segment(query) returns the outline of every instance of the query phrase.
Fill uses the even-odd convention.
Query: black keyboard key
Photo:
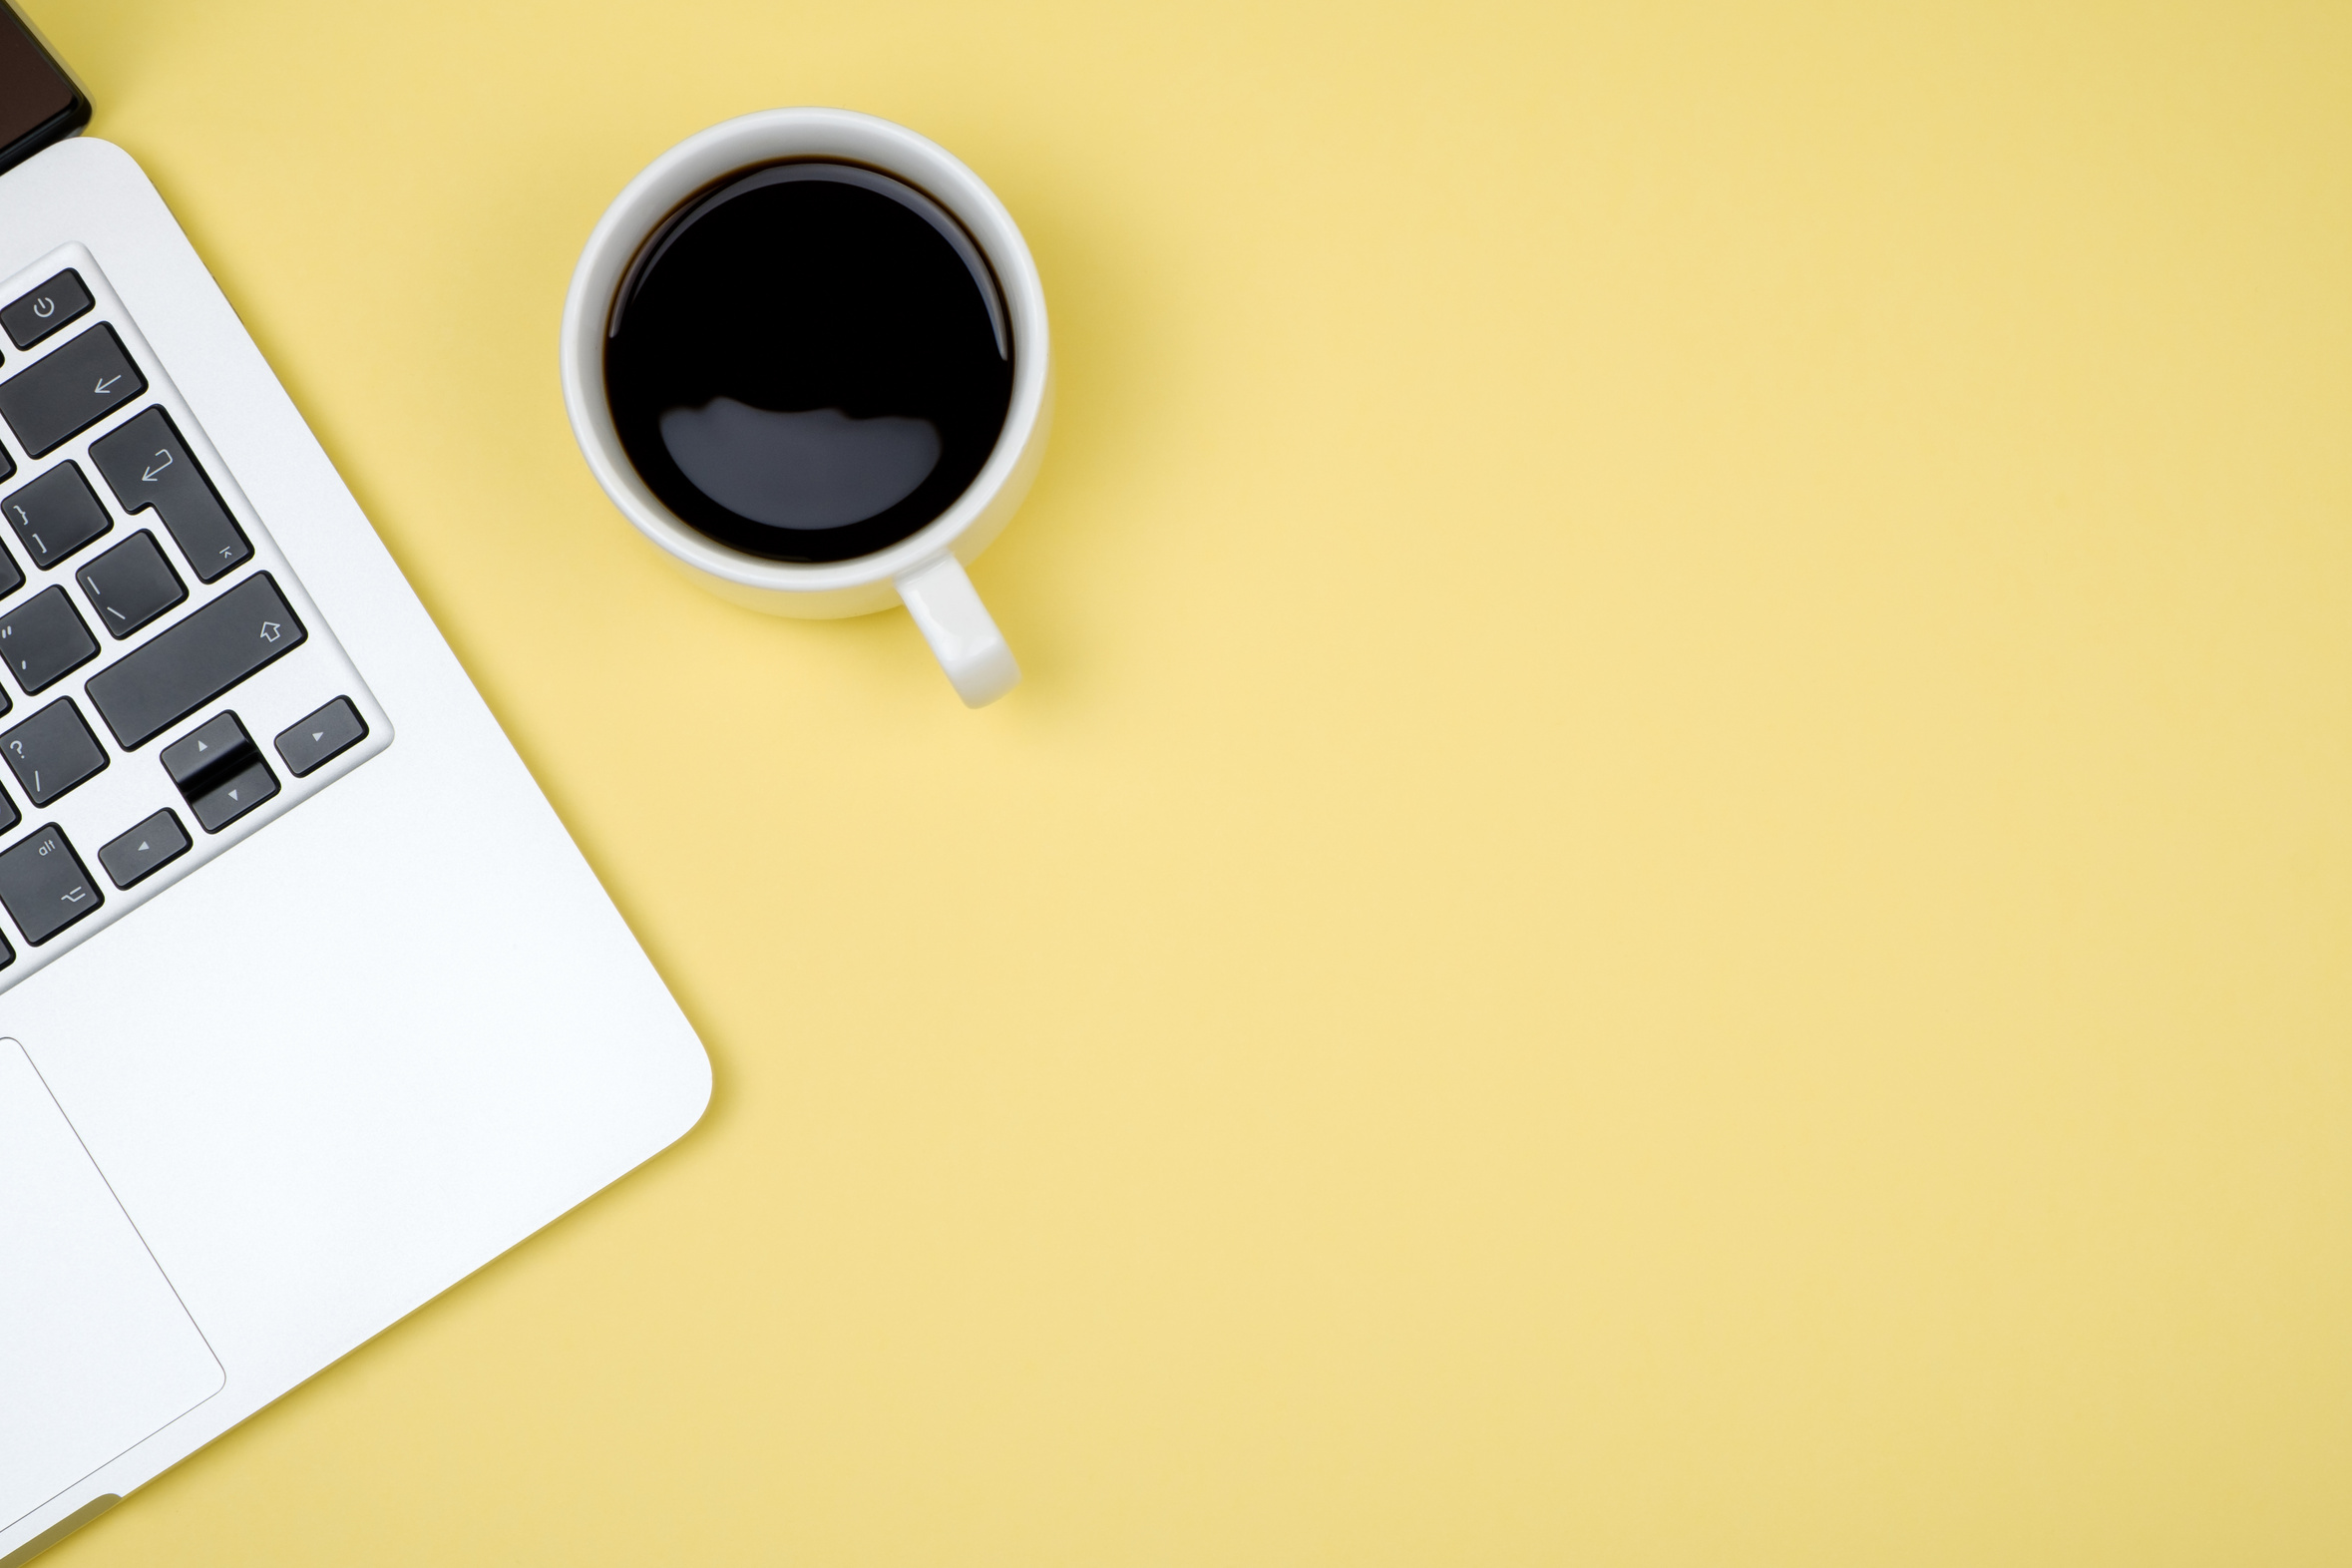
[[[63,588],[54,585],[0,618],[0,661],[4,661],[28,694],[38,693],[96,655],[99,647],[74,609]]]
[[[0,549],[0,597],[4,597],[20,588],[25,583],[25,575],[4,549]],[[6,712],[5,708],[0,708],[0,712]]]
[[[251,751],[249,764],[242,770],[190,800],[191,809],[206,832],[217,833],[245,814],[280,793],[279,783],[256,751]]]
[[[17,349],[30,349],[91,310],[94,300],[76,271],[68,268],[5,307],[0,307],[0,327],[4,327]]]
[[[0,835],[12,830],[21,822],[21,817],[13,802],[4,793],[0,791]]]
[[[75,463],[68,461],[0,501],[0,508],[36,567],[47,570],[112,529],[112,520]]]
[[[93,443],[89,455],[129,515],[154,506],[201,583],[212,583],[249,559],[253,550],[193,457],[167,413],[161,407],[144,410],[120,429]]]
[[[187,852],[193,844],[175,814],[167,808],[154,814],[97,852],[103,868],[118,889],[128,889]]]
[[[304,641],[307,634],[266,572],[255,574],[89,678],[84,690],[124,750],[134,750]]]
[[[61,697],[0,735],[0,758],[4,758],[34,807],[45,806],[108,767],[108,756],[70,699]]]
[[[0,481],[4,481],[13,476],[16,471],[16,465],[4,448],[0,448]]]
[[[303,778],[357,743],[370,732],[363,718],[348,697],[338,697],[275,737],[274,745],[290,774]]]
[[[209,772],[225,773],[240,770],[258,750],[234,712],[222,712],[160,751],[159,758],[170,779],[186,793],[202,793],[201,788],[190,790]]]
[[[201,827],[213,834],[277,794],[280,787],[235,713],[221,713],[163,750],[160,757],[167,774],[177,783]]]
[[[148,385],[111,327],[102,323],[0,384],[0,413],[31,457],[40,458],[144,393]]]
[[[0,855],[0,901],[31,946],[40,946],[80,919],[100,908],[104,901],[63,831],[50,823]]]
[[[129,636],[187,598],[188,592],[151,533],[143,530],[84,566],[76,576],[101,624],[117,640]]]

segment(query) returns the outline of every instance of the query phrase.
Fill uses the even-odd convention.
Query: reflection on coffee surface
[[[605,357],[605,385],[618,436],[639,476],[677,517],[724,545],[771,560],[811,563],[849,560],[887,548],[937,518],[969,487],[994,447],[1010,400],[1013,349],[999,289],[983,257],[954,218],[914,188],[870,170],[827,162],[793,162],[743,173],[692,200],[648,240],[615,299]]]

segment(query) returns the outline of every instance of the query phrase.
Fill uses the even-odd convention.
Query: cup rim
[[[567,411],[578,443],[603,491],[633,526],[659,548],[696,569],[745,588],[818,594],[886,582],[947,553],[975,526],[1013,477],[1038,431],[1048,383],[1049,337],[1042,287],[1029,248],[1007,209],[980,178],[944,148],[904,126],[859,112],[832,108],[785,108],[751,113],[706,129],[667,150],[630,181],[606,208],[584,246],[567,295],[562,328],[561,371]],[[688,526],[653,495],[623,453],[602,388],[602,342],[614,293],[642,244],[687,199],[735,171],[791,158],[830,158],[871,167],[909,182],[948,209],[969,231],[998,276],[1015,353],[1013,384],[1003,426],[980,472],[948,508],[918,531],[878,552],[840,562],[805,564],[769,561],[718,543]]]

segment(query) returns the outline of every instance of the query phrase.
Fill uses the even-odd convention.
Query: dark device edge
[[[35,73],[44,65],[67,96],[63,107],[29,127],[0,124],[0,135],[11,138],[0,148],[0,174],[50,146],[80,134],[91,122],[94,106],[78,80],[68,71],[40,33],[11,0],[0,0],[0,56],[19,56],[15,61],[0,61],[0,74]]]

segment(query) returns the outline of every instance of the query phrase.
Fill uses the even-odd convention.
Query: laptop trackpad
[[[224,1384],[224,1373],[18,1043],[0,1038],[0,1530],[8,1527],[214,1393]]]

